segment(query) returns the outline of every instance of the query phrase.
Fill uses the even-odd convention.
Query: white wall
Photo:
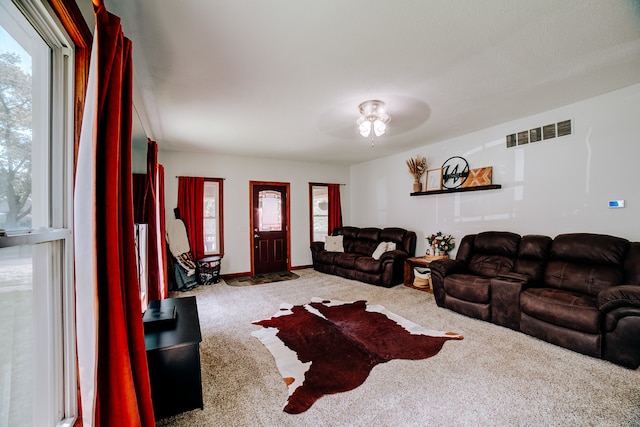
[[[311,265],[309,210],[309,182],[334,183],[348,184],[349,167],[316,163],[299,162],[194,153],[160,151],[158,158],[165,168],[165,181],[166,215],[167,221],[174,218],[173,210],[177,203],[177,176],[196,176],[216,178],[226,178],[223,185],[224,197],[224,256],[221,268],[221,274],[246,273],[251,271],[251,235],[249,227],[249,181],[290,182],[291,238],[291,267]],[[350,217],[348,202],[349,198],[349,185],[341,186],[344,219]]]
[[[418,235],[417,254],[426,253],[425,235],[439,231],[453,234],[457,242],[466,234],[490,230],[504,230],[524,234],[543,234],[551,236],[567,232],[590,232],[611,234],[640,242],[640,192],[635,177],[640,160],[640,84],[557,109],[430,145],[398,155],[356,165],[351,168],[351,224],[358,226],[399,226],[416,231]],[[463,156],[473,168],[493,166],[493,184],[502,184],[502,189],[439,195],[409,196],[413,182],[404,161],[417,154],[426,156],[430,167],[438,167],[451,156]],[[506,149],[505,135],[560,121],[573,119],[573,135]],[[608,209],[608,200],[626,199],[626,208]]]

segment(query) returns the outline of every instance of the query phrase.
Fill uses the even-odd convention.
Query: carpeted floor
[[[196,295],[203,338],[201,353],[204,410],[196,410],[158,421],[158,426],[400,426],[640,426],[640,370],[630,370],[567,350],[492,324],[469,318],[436,306],[432,295],[401,285],[388,289],[307,270],[299,270],[300,279],[254,286],[232,287],[223,283],[171,295],[177,297]],[[457,331],[466,338],[446,346],[434,357],[418,361],[396,360],[376,366],[363,385],[351,391],[322,397],[306,412],[294,416],[281,411],[288,392],[270,353],[251,333],[258,328],[252,321],[269,317],[282,303],[303,304],[315,296],[346,301],[361,299],[377,304],[426,328]]]
[[[250,286],[283,281],[294,280],[300,277],[296,274],[288,271],[284,271],[282,272],[278,272],[259,274],[253,276],[241,277],[230,279],[225,280],[226,284],[230,286]]]

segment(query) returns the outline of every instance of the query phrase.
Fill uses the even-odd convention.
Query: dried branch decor
[[[420,182],[422,176],[426,170],[427,166],[427,161],[426,157],[422,156],[417,156],[414,158],[412,158],[406,161],[408,167],[409,173],[413,176],[416,183]]]

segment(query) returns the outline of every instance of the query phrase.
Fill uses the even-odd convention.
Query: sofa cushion
[[[511,258],[499,255],[488,255],[478,254],[472,256],[468,267],[470,272],[477,275],[490,278],[495,277],[501,273],[510,272],[513,268],[514,262]]]
[[[447,294],[454,297],[465,301],[477,303],[488,303],[490,300],[490,287],[491,279],[469,274],[453,274],[446,277],[444,281],[444,288]]]
[[[355,259],[355,269],[362,272],[376,274],[381,272],[382,261],[376,260],[371,257],[361,256]]]
[[[367,228],[363,228],[359,230],[357,237],[354,241],[352,246],[346,251],[353,253],[365,256],[371,256],[380,242],[379,235],[380,237],[380,229],[373,227],[369,227]]]
[[[353,252],[353,246],[357,238],[357,235],[359,231],[359,227],[347,226],[342,227],[338,227],[333,231],[332,235],[336,236],[340,235],[343,236],[343,244],[344,252],[350,253]]]
[[[388,242],[395,242],[399,248],[403,246],[404,239],[407,232],[405,229],[393,227],[389,227],[381,230],[379,237],[380,240]]]
[[[539,235],[527,235],[522,237],[519,245],[517,258],[514,267],[515,272],[525,275],[534,281],[541,281],[543,277],[545,266],[547,261],[552,240],[549,236]]]
[[[321,251],[316,254],[315,255],[315,259],[316,263],[333,265],[336,256],[340,255],[340,253],[336,252]]]
[[[501,255],[513,258],[517,255],[519,243],[522,236],[509,232],[504,232],[492,231],[490,232],[484,232],[477,234],[474,240],[474,251],[478,253],[497,255]]]
[[[574,233],[570,234],[562,234],[555,237],[551,247],[550,259],[557,259],[581,263],[600,264],[616,266],[622,266],[629,243],[627,239],[606,235],[583,233]]]
[[[477,234],[473,241],[473,252],[470,257],[468,267],[471,273],[485,277],[494,277],[501,273],[510,272],[513,268],[515,259],[517,255],[520,238],[518,234],[507,232],[485,232]]]
[[[329,252],[344,252],[343,239],[343,235],[338,235],[340,236],[326,236],[325,245],[325,250]]]
[[[626,278],[625,283],[630,284],[640,284],[640,242],[630,242],[625,262],[625,274]]]
[[[340,254],[334,258],[334,263],[336,266],[348,269],[355,269],[355,263],[356,259],[360,257],[360,255],[347,253],[343,253],[345,254]]]
[[[577,292],[590,295],[594,297],[601,291],[609,288],[612,286],[623,283],[624,279],[624,271],[620,268],[614,266],[572,262],[561,260],[550,260],[545,270],[544,279],[546,285],[558,289]]]
[[[583,293],[595,296],[601,291],[615,285],[624,283],[624,258],[630,243],[625,239],[612,236],[586,233],[574,233],[556,236],[551,246],[548,264],[545,271],[544,280],[550,287]]]
[[[596,299],[591,296],[569,291],[550,288],[529,288],[521,293],[520,297],[521,311],[533,318],[570,329],[595,334],[600,333],[600,313],[596,306]]]

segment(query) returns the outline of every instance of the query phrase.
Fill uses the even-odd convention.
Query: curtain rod
[[[214,177],[207,177],[189,176],[175,176],[175,178],[199,178],[208,179],[212,179],[219,180],[217,179],[226,180],[226,178]]]
[[[309,182],[310,185],[324,185],[333,184],[331,183],[325,183],[313,182]],[[342,186],[346,186],[348,184],[341,183],[337,183],[337,184]]]

